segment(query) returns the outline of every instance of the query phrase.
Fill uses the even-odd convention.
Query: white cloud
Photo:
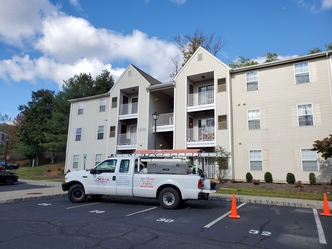
[[[24,43],[34,39],[41,29],[44,16],[51,16],[52,14],[57,12],[57,7],[52,5],[46,0],[23,1],[17,0],[4,0],[1,2],[0,15],[0,39],[4,42],[14,46],[23,47]]]
[[[179,5],[183,4],[187,1],[185,0],[170,0],[170,1]]]
[[[322,8],[325,9],[331,9],[332,7],[332,0],[322,0]]]
[[[81,7],[78,1],[79,0],[69,0],[70,4],[76,8],[77,10],[81,10]]]
[[[35,84],[38,79],[52,80],[61,86],[66,79],[82,72],[90,73],[94,76],[100,74],[103,69],[108,69],[115,78],[120,76],[124,68],[112,67],[118,63],[132,63],[157,79],[163,81],[167,81],[172,70],[171,57],[181,60],[182,56],[175,44],[164,41],[154,37],[149,37],[144,33],[136,29],[130,34],[125,35],[109,30],[96,28],[85,19],[69,16],[59,11],[58,7],[52,5],[46,0],[34,0],[32,5],[29,1],[5,0],[6,4],[0,10],[0,35],[3,41],[10,42],[16,47],[34,49],[29,56],[26,49],[21,50],[22,55],[16,55],[9,59],[0,61],[0,78],[8,82],[12,80],[16,82],[25,80]],[[1,17],[1,13],[5,13],[16,11],[19,15],[11,16],[9,25],[6,18]],[[79,1],[71,1],[72,5],[77,5]],[[5,28],[10,25],[10,29]]]

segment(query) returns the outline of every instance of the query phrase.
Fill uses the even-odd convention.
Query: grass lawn
[[[64,168],[64,164],[62,161],[62,163],[47,165],[31,167],[21,167],[20,165],[19,169],[13,170],[10,171],[14,173],[15,173],[19,175],[19,179],[36,180],[48,180],[63,181],[64,177],[65,176],[63,172]]]

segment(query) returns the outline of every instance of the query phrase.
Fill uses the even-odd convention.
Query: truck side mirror
[[[96,174],[96,170],[94,169],[90,169],[90,174]]]

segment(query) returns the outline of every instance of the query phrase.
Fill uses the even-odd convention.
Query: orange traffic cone
[[[233,192],[232,198],[232,202],[231,215],[230,213],[229,218],[235,218],[239,219],[240,217],[237,212],[236,202],[234,193]]]
[[[326,193],[324,193],[324,201],[323,205],[324,203],[323,209],[323,213],[320,213],[320,215],[325,216],[332,216],[332,214],[330,212],[328,202]]]

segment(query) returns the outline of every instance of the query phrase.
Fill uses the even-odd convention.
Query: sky
[[[0,115],[7,115],[13,119],[19,114],[18,106],[27,104],[31,99],[31,93],[43,89],[48,89],[57,93],[62,90],[63,82],[80,73],[89,73],[94,77],[101,74],[102,70],[107,69],[117,80],[129,63],[136,66],[162,82],[170,81],[170,74],[174,71],[172,59],[181,60],[181,53],[173,38],[180,35],[192,35],[197,29],[208,35],[215,33],[215,37],[221,37],[224,44],[217,57],[227,65],[241,56],[261,61],[267,52],[277,53],[281,59],[308,54],[309,50],[318,47],[325,52],[327,44],[332,43],[332,0],[178,0],[7,0],[1,0],[0,20]]]

